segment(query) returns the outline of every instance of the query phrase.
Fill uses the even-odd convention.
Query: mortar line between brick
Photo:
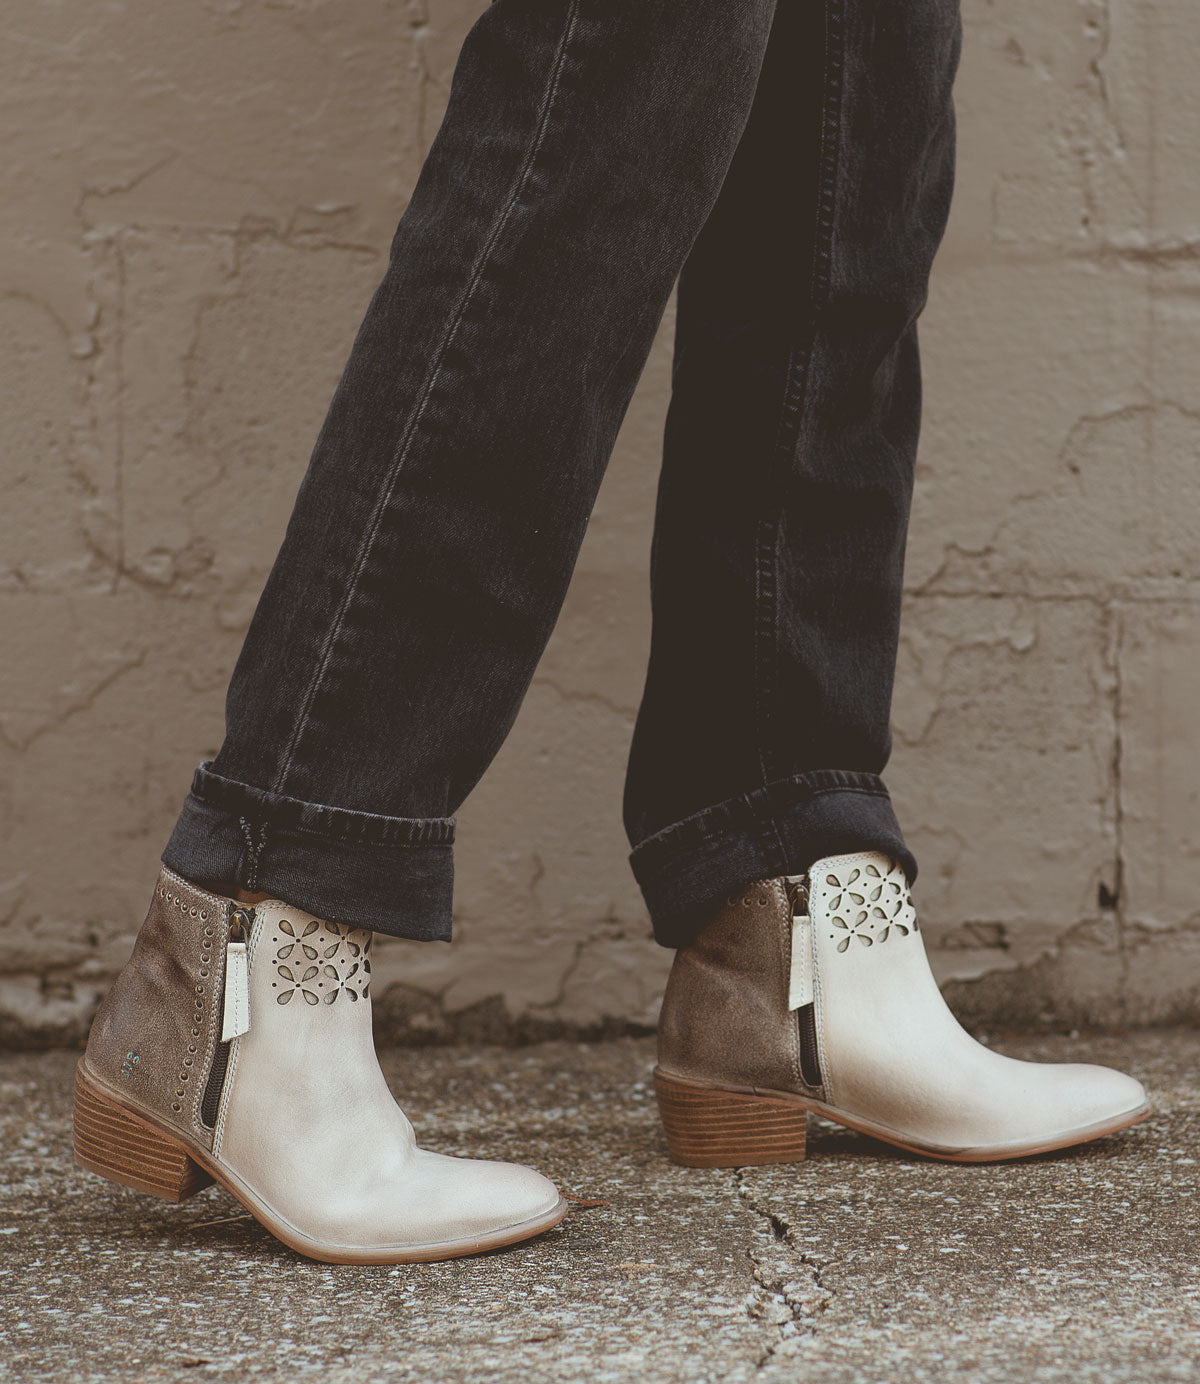
[[[115,594],[125,568],[126,555],[125,470],[125,382],[124,343],[126,307],[126,265],[123,238],[119,233],[113,241],[116,258],[116,292],[114,358],[115,389],[114,442],[115,447],[114,502],[116,526],[116,558],[110,591]]]
[[[1113,621],[1113,746],[1112,769],[1114,809],[1114,853],[1113,876],[1114,914],[1118,960],[1118,1003],[1124,1020],[1129,1004],[1128,980],[1130,963],[1126,924],[1124,840],[1123,833],[1123,694],[1122,663],[1124,631],[1124,619],[1119,603],[1115,602],[1111,606]]]

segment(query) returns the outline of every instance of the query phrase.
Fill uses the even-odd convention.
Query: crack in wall
[[[149,651],[144,649],[120,662],[83,690],[77,690],[68,685],[59,689],[64,702],[44,719],[24,734],[14,731],[8,718],[0,711],[0,740],[17,753],[23,753],[44,736],[92,707],[104,691],[131,671],[144,665],[149,657]]]
[[[114,242],[116,270],[115,327],[113,349],[114,375],[114,477],[113,501],[116,524],[116,540],[110,594],[117,593],[122,574],[127,570],[125,472],[126,468],[125,401],[126,385],[124,351],[126,324],[127,269],[123,239],[119,235]]]
[[[623,704],[604,694],[594,690],[565,687],[550,676],[540,672],[532,677],[531,686],[547,687],[564,701],[570,703],[596,705],[624,719],[631,720],[637,715],[637,707]]]
[[[413,54],[412,66],[416,75],[415,114],[415,139],[419,158],[425,160],[431,143],[428,130],[429,114],[429,95],[434,79],[427,53],[428,42],[430,34],[430,19],[426,6],[422,3],[410,3],[409,25]]]
[[[152,603],[164,626],[181,606],[163,607],[162,601],[188,599],[198,607],[197,630],[228,592],[221,588],[223,569],[205,538],[152,535],[143,551],[144,520],[153,496],[142,464],[140,433],[144,415],[154,410],[153,386],[142,385],[138,335],[168,298],[172,312],[194,311],[192,343],[181,354],[186,389],[196,388],[200,410],[197,352],[206,312],[226,299],[176,287],[186,282],[168,266],[161,283],[148,287],[142,251],[149,244],[156,262],[182,256],[188,246],[226,273],[231,295],[248,292],[240,274],[254,270],[254,247],[269,243],[302,252],[327,250],[369,256],[374,260],[386,255],[386,242],[364,243],[375,223],[359,210],[372,204],[367,183],[324,178],[328,165],[314,144],[315,167],[322,178],[289,180],[287,167],[272,168],[272,179],[225,176],[202,147],[179,141],[164,154],[160,140],[172,138],[170,129],[105,124],[112,116],[103,112],[65,155],[59,223],[46,222],[30,243],[47,252],[49,269],[22,269],[15,258],[16,274],[55,288],[45,296],[7,288],[5,297],[25,297],[47,311],[64,338],[63,352],[73,360],[83,399],[64,457],[70,483],[63,488],[63,503],[78,506],[77,523],[83,535],[58,559],[3,575],[5,594],[98,598],[116,592],[140,618]],[[1076,344],[1089,371],[1096,345],[1104,345],[1096,382],[1062,420],[1076,418],[1056,456],[1057,431],[1035,437],[1029,434],[1047,477],[1072,460],[1070,450],[1080,429],[1123,418],[1137,418],[1147,469],[1157,462],[1165,509],[1180,503],[1168,484],[1171,447],[1190,452],[1191,442],[1173,442],[1169,429],[1177,421],[1169,411],[1200,420],[1200,411],[1172,394],[1173,326],[1186,325],[1194,290],[1195,265],[1200,264],[1200,237],[1179,216],[1179,206],[1171,199],[1172,132],[1167,126],[1169,89],[1154,64],[1167,52],[1167,19],[1116,9],[1108,0],[1083,0],[1080,10],[1060,24],[1070,31],[1070,51],[1057,46],[1056,29],[1045,29],[1046,44],[1039,43],[1041,19],[1032,12],[1018,17],[1030,30],[1023,45],[1010,38],[1003,62],[1016,61],[1037,70],[1034,76],[1004,79],[1061,84],[1041,137],[1053,145],[1055,175],[1065,176],[1067,184],[1047,179],[1046,148],[1019,143],[1021,129],[1012,145],[1032,167],[1005,174],[992,228],[1013,236],[1002,244],[980,237],[985,248],[966,268],[1073,267],[1081,285],[1096,285],[1096,306],[1063,323],[1081,333]],[[1025,505],[1025,513],[1016,516],[1028,553],[1007,551],[1013,529],[977,513],[976,497],[965,490],[957,511],[942,496],[954,473],[936,475],[939,532],[971,534],[996,528],[983,545],[969,541],[944,545],[939,570],[904,594],[918,608],[927,600],[978,600],[993,597],[1029,602],[1032,607],[1080,602],[1103,613],[1103,631],[1085,651],[1092,660],[1099,645],[1112,678],[1096,679],[1094,756],[1096,784],[1107,784],[1102,830],[1086,858],[1071,865],[1099,894],[1097,921],[1072,922],[1079,912],[1073,902],[1057,916],[1064,917],[1068,927],[1052,936],[1053,919],[1046,924],[1052,947],[1017,967],[989,966],[980,983],[992,983],[1005,973],[1038,988],[1038,976],[1052,967],[1067,1012],[1078,1021],[1080,1007],[1099,1017],[1099,992],[1088,965],[1094,961],[1098,975],[1113,977],[1119,972],[1120,1009],[1110,1003],[1108,1023],[1159,1014],[1157,996],[1163,1006],[1174,1004],[1186,979],[1170,961],[1171,938],[1182,948],[1197,926],[1187,900],[1163,906],[1164,924],[1144,928],[1140,878],[1144,862],[1136,847],[1144,835],[1145,696],[1139,691],[1143,654],[1134,635],[1143,611],[1154,619],[1154,606],[1168,602],[1200,605],[1200,577],[1125,575],[1099,566],[1094,580],[1054,555],[1055,526],[1044,523],[1036,506],[1053,496],[1053,486],[1037,488],[1037,477],[1019,483],[1031,493],[1003,497],[1008,507]],[[367,135],[403,199],[414,155],[419,158],[433,141],[433,120],[448,80],[451,31],[465,16],[431,19],[427,0],[406,0],[389,20],[389,36],[399,31],[400,49],[373,71],[372,112],[383,110]],[[47,702],[21,704],[17,746],[12,739],[16,712],[1,729],[10,732],[4,751],[22,748],[30,726],[36,739],[79,716],[82,718],[53,744],[38,748],[38,763],[56,769],[52,755],[72,754],[71,741],[104,729],[107,701],[94,716],[82,716],[109,683],[124,673],[118,668],[92,689],[90,666],[63,691],[61,686]],[[565,907],[572,926],[593,929],[577,944],[548,1003],[529,1006],[546,1031],[572,1031],[559,1014],[581,990],[581,974],[593,959],[589,947],[602,963],[605,921],[591,916],[598,888]],[[571,706],[570,725],[609,723],[582,710],[584,702],[631,720],[636,707],[575,685],[589,676],[586,659],[571,669],[558,665],[559,677],[539,673],[535,678]],[[998,963],[1024,954],[1016,947],[1006,956],[1002,939],[1010,921],[1030,927],[1030,918],[969,921],[935,936],[940,950],[987,945]],[[434,995],[439,1034],[463,1034],[486,1028],[504,1034],[504,1042],[533,1030],[488,1000],[462,1022]],[[954,826],[936,821],[936,810],[919,827],[944,876],[966,870],[971,843]],[[181,208],[169,204],[190,179],[211,179],[213,184],[231,183],[259,189],[266,211],[238,215],[250,201],[231,194],[212,204],[185,197]],[[1085,237],[1064,219],[1046,222],[1049,232],[1042,238],[1042,209],[1029,200],[1030,185],[1044,200],[1070,196],[1070,214],[1082,207],[1092,217]],[[226,483],[225,451],[217,447],[221,470],[196,482],[196,469],[183,466],[181,523],[192,524],[188,510],[205,493]],[[44,807],[2,808],[30,836],[19,839],[21,853],[56,824]],[[916,746],[925,738],[946,698],[945,679],[930,677],[930,695],[936,707],[919,735],[897,737]],[[166,791],[160,781],[167,751],[148,759],[143,792],[151,797]],[[1119,338],[1135,335],[1140,323],[1140,366],[1134,351],[1120,357],[1120,371],[1105,364]],[[1134,284],[1142,296],[1130,316],[1123,293],[1110,308],[1103,284]],[[149,857],[152,848],[138,830],[112,833],[106,839],[110,846],[117,838]],[[9,670],[18,699],[36,685],[42,671]],[[85,258],[84,272],[77,289],[69,257],[76,250]],[[162,657],[161,626],[152,627],[151,662]],[[56,921],[47,948],[69,933],[71,920]],[[80,90],[87,91],[87,53],[78,52]],[[318,50],[324,41],[295,25],[308,48]],[[13,611],[17,620],[38,620],[37,606]],[[81,767],[84,788],[100,770],[86,762]],[[303,259],[290,272],[303,275],[321,264]],[[1178,540],[1179,566],[1190,561],[1186,538]],[[53,896],[53,871],[40,875],[40,887]],[[1161,543],[1156,557],[1165,571],[1174,564]],[[523,909],[525,895],[515,890],[511,907],[514,915]],[[1139,124],[1139,102],[1148,99],[1148,127]],[[950,323],[963,326],[963,306],[953,307]],[[1140,402],[1092,414],[1134,395]],[[639,990],[630,984],[625,992],[629,1013]],[[252,579],[236,588],[239,612],[245,605],[245,588]],[[211,654],[217,643],[200,634],[202,651]],[[979,119],[984,106],[967,106],[968,119]],[[1066,52],[1068,78],[1055,56]],[[22,409],[39,406],[37,400],[17,400]],[[623,868],[622,860],[603,861],[604,868]],[[968,406],[972,398],[972,378],[963,392]],[[45,44],[47,63],[54,52],[68,52]],[[235,26],[252,38],[252,23]],[[1116,611],[1114,601],[1131,606],[1129,612]],[[49,402],[64,414],[61,396]],[[1150,980],[1151,967],[1161,970],[1161,979]],[[323,108],[315,105],[305,116],[310,120]],[[1082,176],[1082,198],[1073,189]],[[346,80],[359,80],[346,68]]]
[[[1122,656],[1124,625],[1121,609],[1114,603],[1106,613],[1111,621],[1110,652],[1112,675],[1111,715],[1113,744],[1110,771],[1113,842],[1112,885],[1107,891],[1101,884],[1099,903],[1113,916],[1120,970],[1120,982],[1116,1000],[1123,1018],[1129,1007],[1129,960],[1126,927],[1123,776],[1124,758],[1123,733],[1123,695]]]

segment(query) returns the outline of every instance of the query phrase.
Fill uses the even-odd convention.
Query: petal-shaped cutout
[[[365,973],[370,973],[371,969],[371,964],[369,959],[364,958],[363,963],[363,969]]]
[[[848,887],[860,878],[862,872],[858,867],[855,867],[846,882]]]
[[[840,917],[835,917],[831,919],[833,926],[845,929],[849,925]]]
[[[857,933],[855,934],[862,943],[868,947],[872,945],[872,938],[862,933]]]
[[[837,950],[839,953],[843,952],[848,948],[851,938],[848,936],[838,941]]]
[[[890,930],[890,926],[885,926],[875,939],[882,943],[882,942],[886,940]]]
[[[294,990],[288,990],[278,996],[278,1002],[281,1006],[287,1004],[293,996],[295,992]]]
[[[353,988],[351,987],[347,989],[347,993],[352,1001],[356,1002],[359,998],[359,993]]]
[[[346,978],[347,980],[359,970],[360,963],[355,962],[346,974]]]
[[[841,887],[841,882],[833,873],[826,876],[826,882],[836,887]]]
[[[318,974],[318,966],[308,966],[300,977],[301,982],[306,981]]]
[[[333,990],[324,997],[326,1005],[334,1003],[337,997],[338,992],[337,990]]]
[[[366,986],[365,984],[362,991],[362,996],[365,1000],[369,993],[369,982]]]
[[[285,918],[280,920],[279,926],[281,930],[290,936],[295,936],[295,933],[289,920]]]
[[[276,953],[277,959],[284,959],[288,957],[296,944],[294,942],[287,944]]]
[[[307,936],[317,929],[320,925],[319,922],[314,919],[309,922],[305,927],[301,936]]]
[[[862,905],[865,901],[865,895],[851,890],[849,895],[851,899],[855,904]]]
[[[875,878],[880,878],[882,877],[877,867],[870,863],[866,868],[866,873]]]
[[[301,992],[307,1004],[314,1006],[319,1004],[319,997],[314,993],[306,989]]]
[[[317,949],[307,944],[301,944],[304,954],[309,960],[313,960],[317,959],[318,955]]]
[[[278,969],[279,974],[287,980],[295,982],[296,978],[290,968],[285,965],[280,965]]]
[[[339,976],[337,970],[331,965],[326,965],[324,968],[324,974],[331,977],[335,980],[339,980]]]
[[[830,899],[827,905],[830,911],[833,911],[840,907],[842,896],[840,890],[834,897]]]
[[[360,954],[360,948],[355,942],[348,942],[348,946],[352,955],[356,956]]]
[[[339,949],[340,943],[335,942],[324,950],[323,954],[324,958],[328,959],[335,955]]]
[[[908,928],[903,924],[898,922],[893,924],[901,935],[908,935]]]

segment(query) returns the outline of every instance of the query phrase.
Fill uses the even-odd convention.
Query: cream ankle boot
[[[371,1027],[369,932],[324,922],[274,899],[250,908],[196,888],[164,867],[132,956],[98,1011],[75,1081],[75,1152],[81,1166],[142,1191],[177,1202],[217,1179],[277,1238],[304,1255],[329,1262],[392,1263],[447,1259],[517,1242],[558,1224],[569,1209],[551,1182],[525,1166],[442,1156],[417,1147],[412,1127],[392,1097],[375,1056]]]
[[[953,1018],[930,971],[904,872],[883,854],[870,852],[822,858],[805,875],[759,882],[723,904],[694,944],[679,951],[669,978],[660,1021],[656,1085],[671,1158],[684,1165],[726,1167],[802,1160],[809,1111],[913,1153],[966,1162],[1015,1158],[1102,1137],[1142,1119],[1150,1112],[1142,1085],[1117,1071],[1092,1065],[1031,1063],[1000,1056],[973,1040]]]

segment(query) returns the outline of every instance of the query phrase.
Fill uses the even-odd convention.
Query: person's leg
[[[626,810],[635,866],[661,942],[678,947],[659,1020],[658,1096],[672,1156],[684,1164],[729,1166],[803,1159],[808,1110],[911,1150],[956,1161],[1007,1158],[1099,1137],[1143,1118],[1149,1109],[1139,1082],[1103,1067],[1015,1062],[974,1042],[945,1006],[929,967],[909,889],[915,870],[882,785],[920,396],[915,324],[946,217],[953,173],[951,86],[960,43],[957,0],[828,0],[822,5],[779,7],[748,126],[718,202],[682,273],[675,377],[654,546],[654,634],[650,671],[630,760]]]
[[[920,409],[916,322],[949,208],[954,164],[952,85],[960,46],[957,0],[827,0],[821,4],[779,7],[749,123],[717,204],[681,274],[674,377],[653,549],[653,638],[648,676],[630,755],[624,812],[634,867],[662,942],[676,946],[693,936],[708,902],[747,880],[799,871],[824,853],[875,848],[900,856],[911,879],[916,873],[880,776],[890,750],[889,714],[900,614],[901,582]]]
[[[681,264],[716,197],[751,106],[774,0],[495,0],[469,32],[455,75],[447,113],[394,238],[390,264],[355,342],[228,690],[226,739],[213,763],[200,766],[163,860],[184,877],[221,889],[266,890],[323,916],[417,939],[449,936],[453,815],[506,736],[558,613],[605,464]]]
[[[375,1060],[370,1020],[370,928],[418,938],[449,934],[452,815],[505,736],[560,606],[599,479],[677,272],[714,202],[751,106],[774,0],[495,0],[467,36],[446,113],[328,415],[228,693],[227,737],[214,763],[198,770],[131,958],[99,1009],[78,1074],[75,1145],[80,1162],[107,1177],[177,1200],[217,1177],[280,1239],[317,1258],[370,1263],[442,1258],[526,1238],[559,1221],[567,1209],[553,1185],[528,1167],[441,1157],[420,1149]]]

